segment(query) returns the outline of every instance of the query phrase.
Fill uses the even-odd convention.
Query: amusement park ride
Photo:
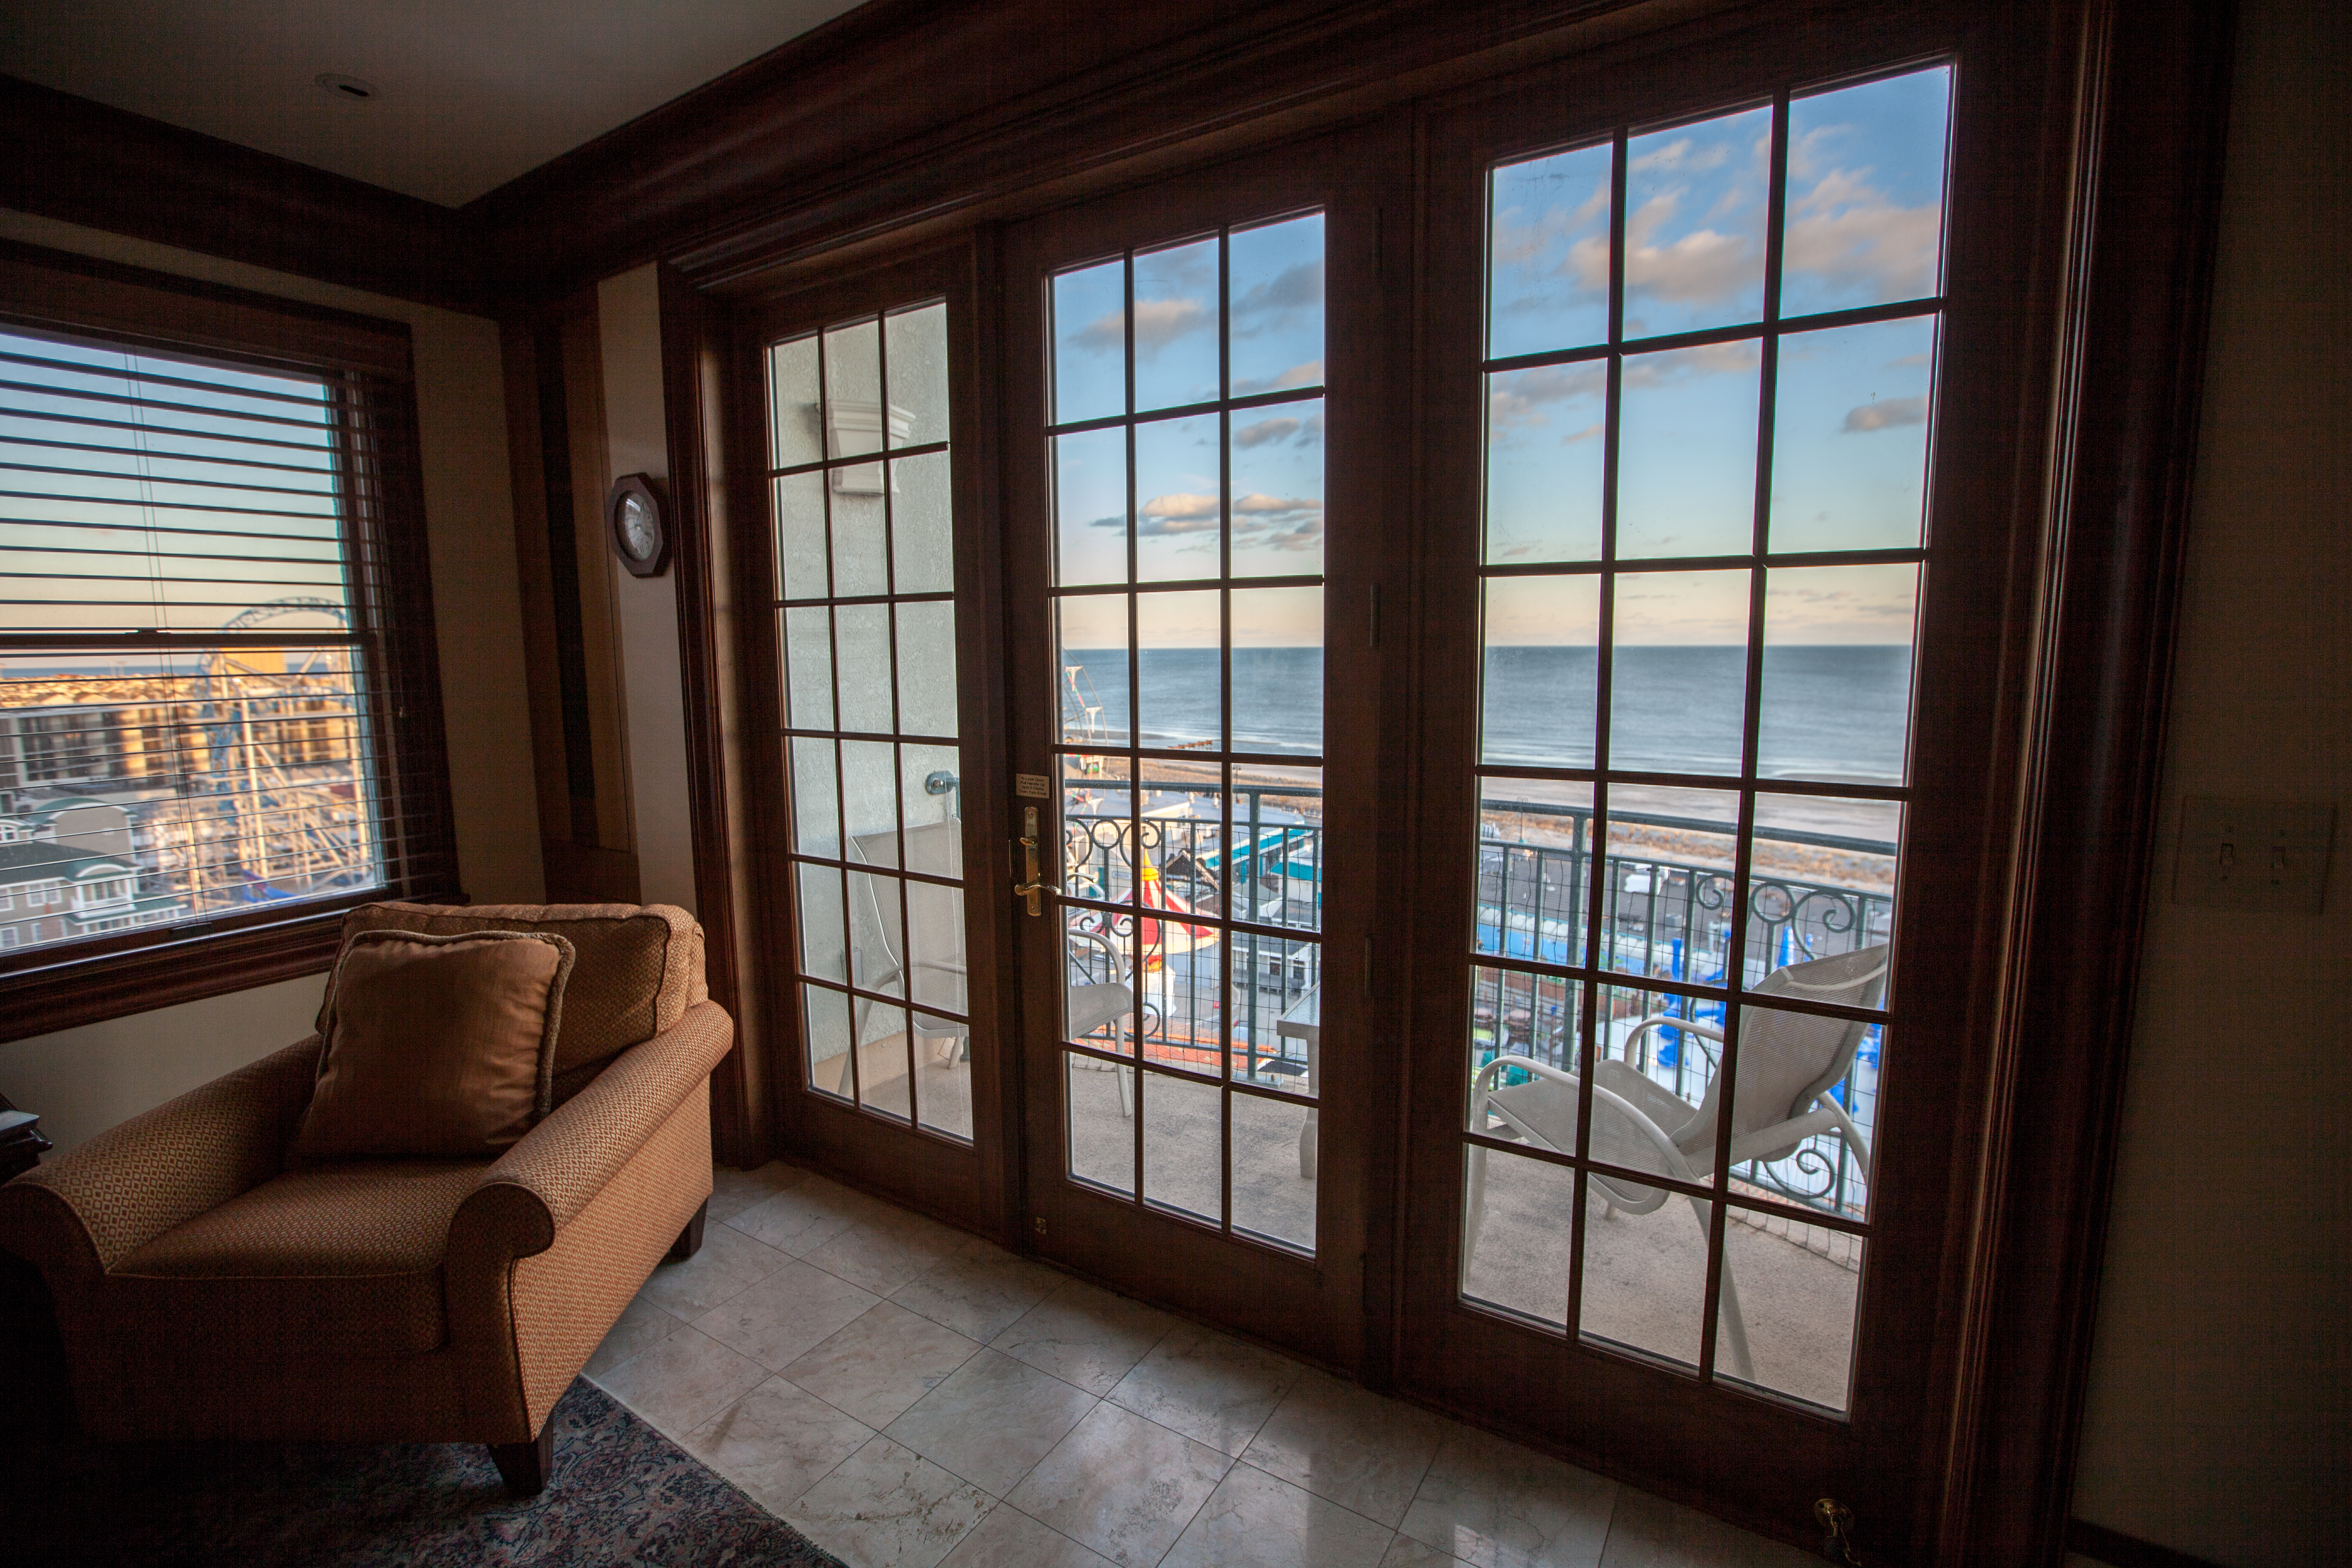
[[[283,641],[238,638],[165,661],[151,672],[47,670],[8,679],[5,716],[18,734],[20,783],[46,793],[73,792],[119,800],[133,823],[142,906],[167,900],[183,907],[163,918],[198,918],[254,905],[365,889],[383,879],[375,803],[361,754],[367,742],[357,645],[341,636],[350,623],[343,606],[322,598],[295,596],[253,606],[227,619],[219,629],[234,636],[297,618],[330,622],[333,637],[291,631]],[[32,743],[37,719],[66,742],[37,755]]]

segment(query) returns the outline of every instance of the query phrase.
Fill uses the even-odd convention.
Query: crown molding
[[[486,309],[476,226],[455,210],[16,78],[0,74],[0,205],[409,300],[477,312]]]

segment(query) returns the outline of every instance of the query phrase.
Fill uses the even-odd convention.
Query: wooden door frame
[[[1400,1386],[1474,1419],[1485,1391],[1520,1384],[1545,1390],[1518,1416],[1584,1465],[1633,1476],[1783,1538],[1804,1532],[1816,1496],[1857,1508],[1873,1545],[1909,1556],[1920,1475],[1909,1466],[1937,1397],[1922,1369],[1950,1329],[1937,1290],[1976,1204],[1947,1198],[1953,1163],[1973,1160],[1969,1105],[2007,953],[1976,941],[2009,891],[2003,868],[2016,858],[2017,709],[2043,511],[2038,446],[2053,419],[2046,301],[2018,302],[2000,289],[2063,240],[2064,215],[2036,170],[2010,162],[1988,103],[2063,91],[2036,52],[1981,16],[1942,17],[1866,0],[1692,43],[1645,39],[1458,93],[1425,110],[1419,421],[1413,447],[1425,458],[1415,628],[1423,676],[1415,814],[1430,848],[1407,903],[1420,918],[1412,952],[1412,1125],[1396,1200],[1412,1268],[1402,1281]],[[1473,569],[1483,439],[1475,383],[1485,245],[1482,173],[1489,163],[1633,125],[1768,100],[1776,89],[1948,58],[1955,68],[1950,250],[1932,489],[1938,525],[1923,585],[1911,806],[1907,807],[1889,1037],[1873,1168],[1874,1201],[1852,1405],[1841,1417],[1663,1371],[1466,1305],[1458,1292],[1468,891],[1475,875],[1475,780],[1478,600]]]
[[[1918,1517],[1865,1531],[1865,1551],[1927,1563],[2055,1563],[2071,1488],[2148,871],[2156,852],[2157,787],[2194,442],[2233,34],[2231,6],[2157,0],[2124,14],[2112,0],[2038,8],[1983,2],[1967,8],[1981,26],[2005,24],[2045,38],[2046,111],[2002,122],[2003,158],[2043,190],[2063,233],[2018,288],[2019,316],[2056,357],[2033,449],[2049,459],[2032,510],[2040,523],[2012,565],[2027,598],[1990,651],[2029,673],[2037,694],[2004,784],[2013,834],[2007,910],[1979,937],[2011,976],[1986,1022],[1991,1061],[1957,1119],[1969,1130],[1969,1155],[1951,1161],[1953,1204],[1972,1215],[1945,1261],[1920,1374],[1935,1392],[1916,1443]],[[990,195],[992,216],[1034,209],[1139,177],[1085,140],[1100,118],[1090,106],[973,130],[954,165],[896,167],[886,203],[906,216],[876,224],[876,192],[832,185],[769,207],[773,232],[803,236],[833,226],[831,262],[780,246],[795,272],[848,265],[944,210],[975,210],[961,184],[992,152],[1064,138],[1066,153],[1018,160],[1029,195]],[[729,816],[719,748],[696,748],[688,758],[696,781],[698,862],[740,890],[751,850]],[[1377,1385],[1387,1381],[1400,1252],[1377,1201],[1367,1217],[1368,1350],[1355,1370]],[[709,492],[718,528],[728,528],[726,464],[710,458],[676,395],[670,399],[673,489]],[[690,703],[723,685],[709,644],[713,605],[681,575],[681,626]],[[1148,150],[1152,165],[1249,141],[1245,111],[1223,103],[1216,124],[1160,139]],[[679,287],[724,311],[731,295],[787,275],[701,267],[689,237],[667,242],[698,280]],[[1514,20],[1515,62],[1583,49],[1591,10],[1579,7],[1547,33]],[[1259,102],[1269,139],[1297,124],[1281,86],[1268,78]],[[746,1162],[793,1146],[780,1121],[736,1144]],[[1746,24],[1736,14],[1666,23],[1682,42]],[[1423,237],[1401,222],[1383,228],[1383,253],[1400,262]],[[1689,1500],[1787,1537],[1787,1521],[1746,1516],[1728,1498]],[[984,227],[974,244],[984,300],[997,277]],[[1490,1415],[1486,1422],[1549,1447],[1540,1430]],[[1387,600],[1391,626],[1412,613],[1398,595]],[[1672,1478],[1644,1470],[1641,1484],[1673,1491]]]
[[[1355,268],[1362,289],[1356,303],[1327,306],[1327,396],[1326,525],[1325,584],[1325,842],[1360,846],[1361,858],[1337,866],[1326,852],[1322,976],[1326,1062],[1340,1068],[1317,1086],[1324,1154],[1318,1178],[1318,1244],[1313,1260],[1236,1242],[1140,1205],[1087,1192],[1063,1178],[1060,1143],[1040,1134],[1062,1114],[1041,1110],[1041,1096],[1061,1100],[1053,1019],[1024,1016],[1031,1152],[1024,1172],[1033,1246],[1076,1268],[1102,1272],[1225,1327],[1352,1373],[1365,1365],[1370,1171],[1346,1152],[1378,1147],[1386,1105],[1377,1052],[1370,952],[1344,933],[1371,928],[1379,874],[1379,802],[1373,794],[1333,789],[1341,746],[1376,746],[1386,685],[1376,636],[1378,584],[1393,565],[1394,497],[1375,460],[1354,464],[1342,454],[1392,454],[1392,411],[1382,296],[1399,290],[1404,270],[1380,265],[1384,242],[1410,212],[1398,199],[1411,156],[1407,123],[1394,120],[1205,163],[1172,180],[1132,186],[1005,233],[999,275],[1006,375],[997,411],[1006,524],[1007,642],[1032,648],[1051,647],[1050,606],[1033,591],[1045,571],[1016,572],[1014,551],[1049,558],[1053,521],[1034,447],[1046,397],[1040,295],[1020,300],[1055,264],[1313,205],[1327,214],[1327,261]],[[1013,766],[1053,776],[1048,740],[1059,728],[1043,686],[1010,690]],[[1022,954],[1024,996],[1058,996],[1057,956],[1031,942]],[[1114,1268],[1060,1241],[1071,1228],[1127,1215],[1108,1235]],[[1307,1309],[1284,1316],[1272,1309],[1284,1299]]]
[[[1007,788],[994,694],[1003,683],[995,640],[971,629],[993,625],[997,549],[990,426],[975,377],[989,329],[977,274],[982,247],[969,236],[829,279],[712,295],[671,274],[663,299],[672,470],[680,476],[678,554],[702,556],[681,578],[681,621],[689,708],[688,762],[694,787],[698,887],[706,907],[727,910],[727,982],[764,1024],[744,1076],[738,1137],[747,1164],[785,1150],[828,1163],[856,1184],[996,1239],[1012,1242],[1018,1192],[1007,1184],[1013,998],[999,950],[1004,915],[985,894],[1010,873],[1007,849],[985,827]],[[999,1047],[976,1053],[972,1087],[973,1140],[968,1146],[845,1106],[808,1089],[799,999],[785,964],[762,962],[761,955],[796,951],[795,912],[783,888],[786,794],[772,735],[781,694],[774,617],[767,608],[775,567],[766,461],[764,345],[771,336],[937,294],[949,300],[949,358],[965,862],[971,937],[968,1004],[977,1034],[993,1030]],[[743,612],[722,614],[713,596],[723,589]]]

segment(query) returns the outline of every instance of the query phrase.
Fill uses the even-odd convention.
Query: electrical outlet
[[[2332,803],[2262,801],[2196,795],[2184,801],[2173,894],[2174,902],[2203,908],[2316,914],[2322,911],[2336,812]]]

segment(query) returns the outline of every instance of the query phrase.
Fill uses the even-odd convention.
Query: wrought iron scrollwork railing
[[[1228,822],[1213,785],[1150,784],[1140,824],[1127,817],[1123,783],[1112,785],[1105,810],[1065,815],[1065,889],[1104,908],[1074,910],[1073,922],[1108,937],[1127,957],[1139,1000],[1133,1030],[1147,1056],[1214,1070],[1223,1010],[1230,1005],[1238,1071],[1270,1082],[1305,1069],[1301,1047],[1277,1035],[1276,1020],[1319,983],[1325,837],[1318,788],[1280,786],[1234,792]],[[1643,989],[1644,976],[1719,984],[1727,977],[1735,890],[1728,868],[1620,841],[1601,854],[1604,964],[1623,977],[1601,1012],[1604,1051],[1622,1055],[1622,1036],[1640,1017],[1663,1014],[1719,1024],[1721,1005]],[[1490,800],[1488,809],[1554,820],[1544,844],[1483,838],[1478,847],[1476,950],[1545,964],[1581,962],[1595,845],[1590,809]],[[1892,897],[1872,889],[1761,871],[1750,876],[1743,970],[1751,984],[1782,965],[1887,940]],[[1565,982],[1485,970],[1474,998],[1475,1066],[1498,1054],[1525,1055],[1571,1069],[1575,1017]],[[1783,1161],[1743,1166],[1734,1176],[1763,1190],[1829,1211],[1860,1213],[1865,1184],[1839,1139],[1812,1138]],[[1710,1043],[1695,1032],[1665,1028],[1641,1065],[1655,1080],[1696,1105],[1705,1096],[1717,1067]],[[1878,1031],[1873,1028],[1838,1096],[1866,1135],[1874,1124]],[[1894,844],[1784,831],[1758,834],[1756,842],[1892,858]],[[1612,825],[1727,838],[1720,824],[1616,813]],[[1106,980],[1100,948],[1073,947],[1074,980]],[[1242,930],[1187,920],[1227,914]]]
[[[1303,1048],[1276,1032],[1278,1018],[1320,984],[1323,838],[1320,788],[1307,785],[1237,790],[1226,821],[1214,785],[1146,784],[1146,814],[1138,824],[1126,816],[1124,784],[1113,783],[1105,811],[1065,814],[1065,889],[1075,897],[1127,909],[1073,910],[1074,925],[1108,936],[1126,956],[1137,994],[1136,1035],[1147,1056],[1214,1070],[1224,1007],[1231,1005],[1237,1070],[1247,1077],[1277,1081],[1305,1072]],[[1074,980],[1100,981],[1108,960],[1097,948],[1073,948]],[[1224,929],[1222,917],[1243,923],[1243,929]]]
[[[1628,1035],[1642,1018],[1663,1016],[1720,1025],[1722,1004],[1643,989],[1643,976],[1716,985],[1727,979],[1736,892],[1730,869],[1618,841],[1603,853],[1601,963],[1625,979],[1611,986],[1597,1014],[1603,1054],[1624,1057]],[[1479,846],[1477,950],[1535,963],[1580,963],[1586,938],[1595,837],[1590,808],[1489,801],[1489,810],[1553,821],[1542,844],[1483,838]],[[1789,963],[1833,955],[1889,938],[1893,899],[1882,889],[1763,871],[1750,873],[1742,968],[1749,984]],[[1575,1068],[1575,1017],[1566,983],[1510,972],[1485,971],[1476,991],[1473,1027],[1478,1063],[1500,1055],[1527,1055],[1567,1070]],[[1860,1214],[1866,1183],[1841,1138],[1811,1138],[1783,1160],[1744,1164],[1733,1175],[1767,1192],[1828,1211]],[[1705,1097],[1717,1067],[1712,1044],[1703,1035],[1669,1026],[1654,1033],[1637,1065],[1656,1081],[1695,1105]],[[1847,1079],[1832,1090],[1867,1136],[1874,1125],[1879,1028],[1869,1029]],[[1757,845],[1885,858],[1890,867],[1897,847],[1890,843],[1785,830],[1756,834]],[[1617,812],[1611,826],[1657,829],[1669,841],[1730,843],[1722,824]]]

